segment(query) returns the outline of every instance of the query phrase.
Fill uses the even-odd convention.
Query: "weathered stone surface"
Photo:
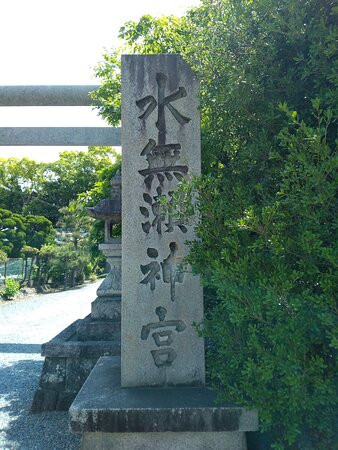
[[[95,366],[69,410],[71,429],[75,432],[131,433],[174,432],[240,432],[256,430],[258,425],[257,411],[249,411],[237,406],[226,404],[216,404],[215,394],[209,389],[205,387],[151,387],[121,388],[119,358],[115,357],[102,357]]]
[[[61,356],[66,357],[70,357],[99,358],[100,356],[113,355],[120,355],[120,336],[116,335],[115,339],[110,341],[89,341],[81,342],[75,341],[71,342],[67,342],[67,344],[56,343],[56,344],[50,342],[45,344],[44,352],[44,356],[48,355],[52,357],[54,356],[57,357]]]
[[[117,333],[120,333],[121,325],[119,321],[105,320],[93,320],[92,322],[80,324],[77,329],[77,341],[106,341],[113,340],[116,336]]]
[[[41,388],[57,390],[63,390],[65,386],[66,372],[66,362],[65,358],[51,358],[47,357],[45,360],[41,376],[40,383]]]
[[[28,86],[20,85],[14,86],[0,86],[0,106],[88,106],[92,105],[92,101],[89,95],[89,93],[98,89],[100,85],[34,85]]]
[[[95,433],[84,433],[82,439],[81,450],[156,450],[247,450],[245,432],[180,432],[176,433],[172,432],[158,433],[104,433],[99,432]]]
[[[203,296],[198,277],[181,267],[182,259],[189,252],[185,242],[194,239],[194,228],[163,212],[158,199],[164,195],[170,202],[171,192],[176,189],[178,179],[200,174],[200,127],[198,107],[198,83],[191,70],[179,55],[124,55],[122,59],[122,243],[123,250],[122,269],[122,288],[123,292],[122,311],[122,386],[129,386],[186,384],[191,385],[203,384],[205,377],[203,340],[197,335],[192,322],[200,322],[203,317]]]
[[[75,398],[77,394],[77,392],[69,392],[63,391],[59,393],[58,392],[58,396],[55,408],[50,410],[63,411],[67,411],[71,405]]]
[[[46,356],[39,384],[39,387],[34,396],[31,408],[33,412],[49,411],[56,410],[67,410],[93,367],[100,356],[105,355],[120,355],[120,333],[116,332],[112,341],[89,341],[79,342],[75,340],[77,327],[83,322],[87,324],[92,320],[89,315],[85,319],[77,320],[50,341],[42,345],[43,356]]]
[[[114,335],[114,339],[109,341],[88,341],[80,342],[76,340],[76,332],[78,327],[83,323],[87,324],[91,322],[91,316],[89,315],[84,319],[78,320],[74,322],[51,340],[48,342],[41,345],[41,356],[74,358],[78,357],[98,359],[101,356],[110,355],[112,356],[120,354],[120,335],[118,332]]]
[[[57,402],[58,396],[58,392],[54,390],[43,389],[39,388],[35,393],[32,404],[31,409],[31,411],[35,413],[35,412],[50,411],[55,410]]]
[[[72,145],[81,146],[117,146],[121,145],[120,132],[120,128],[104,127],[0,127],[0,146],[68,146]]]
[[[102,319],[121,320],[121,297],[119,296],[113,297],[99,297],[92,303],[91,308],[91,317],[94,319]]]
[[[87,378],[92,369],[95,365],[97,361],[96,359],[80,358],[67,358],[66,363],[66,367],[67,375],[65,385],[65,390],[68,392],[72,392],[77,393],[81,388],[83,384]]]
[[[107,258],[107,262],[110,266],[110,270],[108,274],[97,290],[97,297],[104,297],[121,296],[121,285],[122,283],[121,266],[122,248],[120,239],[116,239],[110,238],[111,242],[102,244],[99,245],[99,248]]]
[[[114,295],[121,295],[121,265],[114,264],[107,261],[110,266],[110,271],[98,289],[97,292],[98,297],[111,297]]]
[[[31,408],[31,412],[35,413],[39,412],[48,411],[64,411],[68,410],[74,400],[76,396],[77,392],[69,392],[63,391],[59,392],[51,389],[52,390],[40,388],[35,392]]]

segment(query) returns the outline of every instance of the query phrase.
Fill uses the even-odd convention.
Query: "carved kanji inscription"
[[[167,313],[167,309],[161,306],[155,309],[155,312],[159,319],[159,322],[153,322],[143,326],[141,332],[141,340],[147,340],[150,333],[153,331],[152,336],[157,347],[161,347],[160,349],[152,350],[151,352],[154,362],[157,367],[170,366],[176,358],[177,354],[174,349],[169,347],[174,342],[175,333],[182,333],[186,328],[186,324],[181,320],[164,320]],[[167,330],[162,331],[162,328],[167,328]]]

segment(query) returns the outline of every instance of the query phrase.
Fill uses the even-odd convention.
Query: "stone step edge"
[[[73,432],[105,432],[109,433],[130,432],[164,432],[168,431],[183,432],[235,431],[242,432],[258,430],[258,415],[256,410],[248,410],[239,406],[228,404],[219,404],[215,403],[216,395],[207,387],[189,387],[188,386],[120,388],[120,357],[105,357],[100,358],[69,409],[70,421],[70,427]]]

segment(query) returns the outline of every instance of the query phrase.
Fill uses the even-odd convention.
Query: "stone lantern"
[[[104,243],[100,244],[99,248],[107,258],[107,262],[110,267],[110,271],[102,283],[97,290],[97,299],[93,302],[91,315],[92,319],[120,319],[121,281],[121,256],[122,252],[121,239],[112,237],[112,227],[117,224],[121,223],[121,176],[120,171],[117,171],[111,182],[112,189],[110,197],[99,202],[95,207],[87,208],[89,215],[94,218],[105,222],[105,239]]]

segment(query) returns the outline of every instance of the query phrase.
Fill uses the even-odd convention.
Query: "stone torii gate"
[[[0,127],[0,146],[121,146],[120,128],[106,127]],[[96,85],[39,85],[35,86],[0,86],[0,107],[51,106],[91,106],[91,100],[88,93],[95,90],[100,86]]]

